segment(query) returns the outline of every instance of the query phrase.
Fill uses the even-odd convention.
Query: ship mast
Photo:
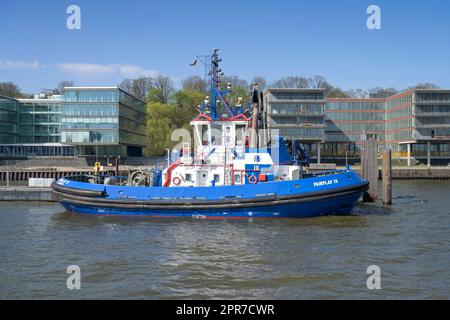
[[[232,117],[236,115],[236,113],[230,106],[228,102],[225,97],[225,95],[231,93],[231,84],[228,82],[226,90],[220,90],[220,79],[224,74],[221,69],[219,63],[223,60],[218,56],[219,49],[214,49],[211,58],[210,84],[210,98],[208,107],[209,107],[211,114],[211,118],[214,120],[220,120],[219,109],[219,102],[223,105],[229,117]]]

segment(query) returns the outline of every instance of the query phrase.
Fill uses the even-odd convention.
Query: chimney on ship
[[[252,101],[252,113],[251,126],[249,134],[249,147],[252,148],[257,148],[258,146],[258,119],[260,103],[260,98],[258,88],[258,84],[253,82],[252,86],[253,90]]]

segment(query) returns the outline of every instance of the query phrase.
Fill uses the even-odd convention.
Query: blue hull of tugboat
[[[338,171],[327,174],[298,180],[269,182],[250,185],[220,186],[210,187],[139,187],[104,185],[84,183],[62,178],[52,185],[53,190],[59,201],[69,212],[86,214],[124,216],[149,216],[157,218],[190,217],[212,219],[235,218],[295,218],[331,215],[345,215],[350,214],[355,204],[359,199],[364,191],[368,189],[368,183],[352,171]]]

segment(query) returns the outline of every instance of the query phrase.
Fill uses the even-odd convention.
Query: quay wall
[[[56,202],[52,197],[51,188],[43,188],[21,187],[0,187],[0,201],[41,201]]]
[[[407,179],[436,179],[443,180],[450,179],[450,167],[392,167],[391,173],[392,179],[396,180]],[[380,180],[382,176],[381,167],[378,171],[378,176]],[[351,168],[360,174],[361,169],[359,168]]]

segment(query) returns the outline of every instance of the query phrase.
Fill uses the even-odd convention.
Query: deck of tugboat
[[[330,195],[342,192],[354,191],[359,192],[367,186],[367,182],[351,171],[339,170],[302,178],[298,180],[267,182],[250,185],[220,186],[211,187],[132,187],[96,184],[74,181],[69,178],[60,179],[52,185],[53,190],[57,195],[76,200],[86,200],[104,202],[114,201],[124,203],[130,203],[142,202],[150,204],[175,204],[179,205],[216,203],[217,204],[286,200],[293,198],[307,198]]]

